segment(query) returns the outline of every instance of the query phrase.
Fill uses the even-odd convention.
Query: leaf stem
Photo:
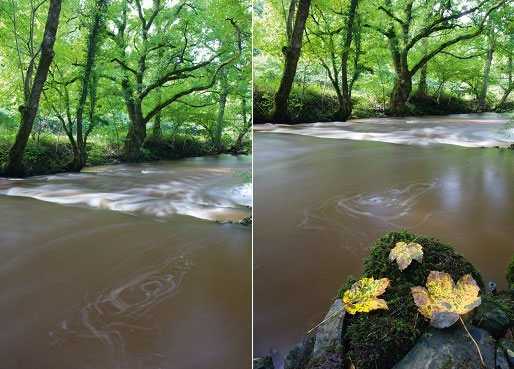
[[[318,328],[323,324],[329,321],[335,317],[344,310],[344,307],[339,310],[338,310],[312,328],[307,332],[307,336],[308,335]]]
[[[466,326],[461,316],[459,316],[459,318],[464,328],[468,335],[471,339],[475,345],[481,361],[482,366],[485,368],[487,368],[482,356],[481,351],[477,342],[472,336]]]

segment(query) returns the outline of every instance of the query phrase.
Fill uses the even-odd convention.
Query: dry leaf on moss
[[[370,278],[363,278],[353,284],[351,288],[343,293],[343,298],[344,308],[348,313],[353,314],[360,312],[366,313],[378,309],[388,309],[386,301],[377,297],[383,294],[390,283],[389,278],[384,278],[376,280],[372,277]]]
[[[412,260],[415,260],[422,263],[423,255],[423,249],[421,245],[417,243],[412,242],[408,243],[404,242],[397,242],[394,248],[390,250],[389,259],[392,261],[396,260],[399,268],[402,271],[408,267],[411,264]]]
[[[445,328],[454,324],[459,318],[459,316],[465,314],[481,304],[481,299],[479,296],[480,289],[472,276],[468,274],[459,279],[456,285],[449,274],[443,272],[431,271],[427,279],[426,288],[420,286],[411,288],[412,295],[420,313],[431,321],[431,325],[437,328]]]

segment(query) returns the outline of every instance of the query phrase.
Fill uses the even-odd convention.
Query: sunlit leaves
[[[421,245],[417,243],[412,242],[408,243],[404,242],[397,242],[394,248],[390,251],[389,258],[392,261],[396,261],[400,270],[402,271],[410,265],[413,260],[420,262],[422,262],[423,256],[423,250]]]
[[[468,274],[464,276],[455,284],[450,275],[444,272],[431,271],[426,282],[426,288],[418,286],[411,288],[412,295],[420,313],[430,320],[431,325],[438,328],[445,328],[454,324],[459,318],[459,316],[467,313],[480,305],[481,299],[479,296],[480,289],[472,276]]]
[[[390,280],[388,278],[384,278],[376,280],[372,277],[370,278],[363,278],[353,284],[351,288],[343,293],[343,301],[345,309],[348,313],[353,314],[360,312],[366,313],[378,309],[388,309],[386,301],[377,297],[382,295],[390,284]]]

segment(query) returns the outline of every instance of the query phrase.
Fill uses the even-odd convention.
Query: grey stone
[[[483,369],[480,360],[476,347],[462,327],[457,325],[447,329],[440,330],[432,328],[418,340],[415,346],[393,369]],[[485,363],[488,368],[494,368],[495,362],[495,342],[492,336],[486,331],[480,328],[470,327],[470,331],[472,335],[479,344]]]
[[[288,354],[285,359],[284,369],[301,369],[305,368],[311,357],[314,345],[314,337],[307,337],[303,342],[296,345]]]
[[[274,369],[272,358],[269,356],[265,356],[267,357],[258,358],[254,358],[253,361],[253,369]]]
[[[503,339],[499,341],[499,346],[503,349],[507,359],[511,368],[514,368],[514,341],[513,341],[509,339]]]
[[[312,356],[314,360],[319,357],[329,348],[339,346],[341,342],[342,329],[344,321],[345,313],[341,299],[336,299],[324,318],[325,322],[316,329],[315,342]]]
[[[505,355],[504,351],[501,347],[497,347],[496,352],[496,364],[495,369],[509,369],[509,364],[506,356]]]
[[[482,328],[486,330],[490,333],[496,338],[502,337],[504,335],[510,324],[509,318],[507,314],[498,304],[493,301],[485,301],[476,311],[473,321],[475,326]]]

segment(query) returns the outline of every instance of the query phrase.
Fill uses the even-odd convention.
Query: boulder
[[[502,305],[499,297],[488,295],[482,299],[482,303],[476,310],[473,320],[473,324],[481,328],[486,330],[496,338],[499,338],[503,336],[509,327],[510,321],[508,313]]]
[[[432,328],[420,338],[414,347],[399,363],[394,366],[394,369],[483,369],[480,360],[476,347],[462,327],[457,326],[442,330]],[[486,331],[482,329],[474,327],[470,327],[470,331],[472,335],[479,344],[487,368],[495,368],[495,342],[492,336]]]
[[[316,331],[315,340],[312,356],[313,359],[317,359],[322,355],[330,348],[339,346],[341,342],[342,331],[345,314],[342,301],[341,299],[336,299],[332,305],[324,318],[324,323],[319,326]]]
[[[288,354],[285,359],[284,369],[302,369],[306,367],[311,358],[314,346],[314,337],[307,337],[304,341],[296,345]]]
[[[499,345],[496,350],[496,364],[495,369],[510,369],[508,361],[504,351]]]
[[[274,369],[272,358],[269,356],[265,356],[267,357],[258,358],[254,358],[253,361],[253,369]]]
[[[500,346],[503,350],[511,368],[514,368],[514,341],[510,339],[501,339],[499,342],[499,348]]]
[[[343,369],[345,361],[344,354],[341,346],[335,346],[324,350],[318,354],[316,358],[312,358],[305,369]]]

